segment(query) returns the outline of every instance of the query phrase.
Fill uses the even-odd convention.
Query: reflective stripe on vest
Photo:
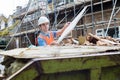
[[[40,38],[44,39],[47,45],[50,45],[54,40],[53,34],[54,33],[50,32],[50,36],[48,37],[49,36],[45,36],[41,34],[40,33]]]

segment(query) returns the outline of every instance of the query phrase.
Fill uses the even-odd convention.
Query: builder
[[[48,18],[44,16],[41,16],[38,21],[38,25],[39,25],[40,32],[37,38],[38,46],[42,46],[51,45],[56,45],[57,44],[55,40],[53,39],[59,37],[68,26],[70,23],[69,22],[65,24],[63,28],[57,31],[49,31],[49,26],[50,22]]]

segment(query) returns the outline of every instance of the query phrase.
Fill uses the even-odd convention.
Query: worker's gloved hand
[[[58,45],[56,46],[60,45],[55,41],[54,41],[49,45]]]
[[[67,22],[64,26],[66,29],[70,24],[70,22]]]

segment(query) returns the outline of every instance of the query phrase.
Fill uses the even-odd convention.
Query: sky
[[[0,0],[0,14],[2,14],[6,17],[7,17],[15,12],[16,8],[16,6],[25,6],[28,2],[30,0]]]

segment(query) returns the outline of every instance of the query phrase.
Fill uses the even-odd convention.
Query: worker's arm
[[[43,41],[43,39],[39,37],[38,40],[38,46],[46,46],[47,45],[45,41],[44,39]]]
[[[60,36],[68,26],[69,26],[70,22],[67,22],[62,29],[58,30],[57,32],[57,36]]]

